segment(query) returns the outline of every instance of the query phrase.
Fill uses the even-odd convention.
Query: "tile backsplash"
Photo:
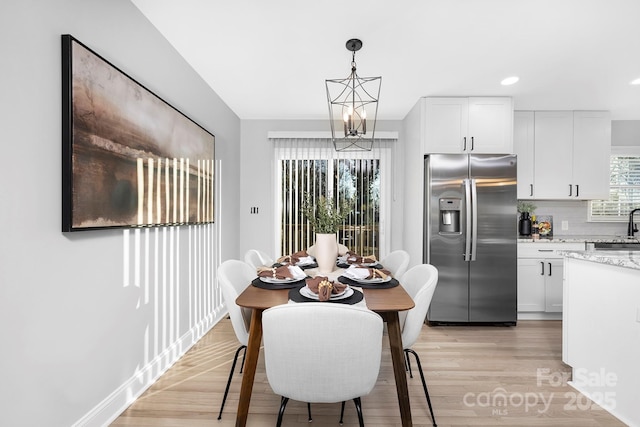
[[[588,201],[536,200],[531,202],[536,206],[535,215],[553,215],[554,228],[552,233],[556,237],[560,236],[603,235],[626,235],[627,231],[627,222],[614,223],[610,222],[587,222],[588,212]],[[568,230],[562,230],[562,221],[568,221]]]

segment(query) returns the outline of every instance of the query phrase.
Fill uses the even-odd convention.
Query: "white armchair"
[[[436,423],[423,371],[419,356],[414,350],[410,348],[417,340],[424,324],[427,312],[429,308],[438,280],[438,271],[433,265],[427,264],[422,264],[413,267],[406,272],[402,278],[401,283],[407,292],[413,299],[415,304],[414,308],[408,311],[403,322],[401,318],[402,332],[402,342],[410,375],[413,379],[409,357],[409,354],[413,354],[416,360],[434,427]]]
[[[232,324],[236,336],[241,345],[237,349],[233,360],[219,413],[218,420],[220,420],[229,390],[238,357],[241,351],[244,350],[246,356],[246,350],[249,334],[249,328],[251,316],[251,310],[238,306],[235,302],[236,298],[248,287],[256,275],[255,269],[245,262],[238,260],[227,260],[221,264],[218,270],[218,281]],[[241,374],[244,361],[244,355],[240,370]]]
[[[382,343],[383,321],[378,314],[360,307],[322,302],[318,303],[285,304],[265,310],[262,318],[265,365],[268,382],[275,393],[282,396],[277,425],[281,425],[285,408],[289,399],[311,403],[331,403],[342,402],[341,417],[342,422],[345,401],[354,399],[360,425],[364,426],[360,398],[369,394],[376,382],[380,366]]]
[[[385,269],[389,270],[396,279],[400,280],[406,271],[410,261],[410,257],[409,253],[403,250],[397,250],[390,253],[380,261],[380,265],[381,263]]]
[[[255,270],[256,269],[261,266],[265,266],[269,267],[275,262],[269,255],[262,251],[255,249],[249,249],[245,254],[244,258],[245,262],[252,266]]]

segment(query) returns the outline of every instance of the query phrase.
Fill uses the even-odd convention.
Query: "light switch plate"
[[[567,220],[563,220],[562,222],[561,220],[561,229],[566,231],[567,229],[568,231],[569,225]]]

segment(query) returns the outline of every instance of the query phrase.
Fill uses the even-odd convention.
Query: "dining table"
[[[414,301],[401,285],[381,288],[369,287],[356,290],[363,292],[364,301],[367,308],[379,314],[387,324],[387,328],[402,426],[407,427],[412,426],[412,422],[401,332],[401,327],[399,319],[399,312],[409,310],[414,307]],[[262,312],[270,307],[289,303],[289,289],[267,289],[250,285],[236,298],[236,305],[253,310],[251,320],[243,374],[236,419],[236,427],[243,427],[247,425],[251,397],[262,338]]]

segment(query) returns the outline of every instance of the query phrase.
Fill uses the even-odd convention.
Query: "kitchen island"
[[[559,251],[565,258],[563,296],[564,303],[563,318],[563,362],[572,367],[572,386],[628,425],[640,426],[640,402],[637,392],[640,376],[640,251],[615,251]],[[566,410],[580,410],[591,406],[592,402],[577,400]]]

